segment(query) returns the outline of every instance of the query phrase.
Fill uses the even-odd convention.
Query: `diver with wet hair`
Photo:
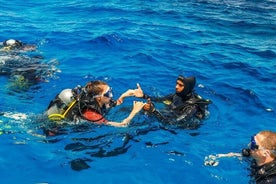
[[[73,89],[66,89],[57,95],[55,99],[51,101],[45,113],[48,117],[51,120],[59,122],[62,120],[73,121],[71,122],[77,123],[81,120],[86,120],[95,124],[99,124],[120,127],[124,127],[128,126],[131,121],[136,114],[141,110],[145,103],[137,101],[134,101],[133,108],[128,117],[120,122],[114,122],[106,119],[106,115],[110,109],[123,103],[125,97],[135,96],[137,90],[128,90],[120,96],[118,100],[113,100],[112,97],[113,97],[112,88],[108,84],[103,81],[96,80],[87,83],[84,87],[78,86]]]
[[[276,184],[276,132],[268,130],[263,130],[252,136],[247,148],[243,148],[240,153],[235,153],[231,152],[231,153],[211,155],[205,157],[205,166],[218,166],[219,162],[219,158],[226,157],[238,157],[239,159],[244,158],[249,158],[251,162],[250,169],[251,183],[262,184]]]
[[[245,157],[249,157],[253,159],[251,165],[251,175],[254,179],[256,183],[257,184],[275,184],[276,182],[276,133],[271,131],[261,131],[255,135],[252,136],[249,144],[249,148],[246,148],[242,150],[242,155]]]
[[[140,86],[137,88],[141,91],[138,97],[141,97],[148,100],[148,102],[143,108],[148,114],[153,115],[161,121],[162,123],[167,124],[176,125],[183,128],[193,129],[197,128],[200,124],[201,120],[202,120],[208,116],[208,105],[212,103],[209,99],[204,99],[197,94],[194,89],[196,82],[195,77],[190,77],[186,78],[180,74],[176,80],[175,93],[162,97],[151,97],[143,93],[143,92]],[[154,103],[163,103],[167,107],[161,110],[156,109]]]

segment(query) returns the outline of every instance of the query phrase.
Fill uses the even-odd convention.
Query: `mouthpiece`
[[[251,156],[250,155],[250,149],[246,148],[242,149],[242,156],[247,157]]]

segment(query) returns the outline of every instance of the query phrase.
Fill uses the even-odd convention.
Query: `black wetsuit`
[[[162,122],[166,124],[171,124],[176,125],[183,128],[193,129],[197,128],[200,124],[202,119],[206,117],[208,106],[211,102],[210,100],[206,99],[202,99],[199,95],[194,92],[194,88],[196,83],[196,77],[190,77],[186,78],[181,75],[176,79],[183,82],[184,89],[180,92],[175,93],[164,97],[150,97],[146,95],[142,98],[150,99],[151,101],[156,102],[163,102],[167,104],[167,108],[163,109],[162,111],[154,110],[152,113]]]
[[[255,180],[256,184],[276,184],[276,160],[273,161],[262,166],[256,166],[256,163],[254,162],[251,167],[252,170],[250,171],[253,173],[251,173]]]
[[[26,68],[29,66],[39,64],[39,59],[35,58],[32,58],[25,55],[11,54],[0,54],[0,74],[3,75],[9,75],[13,73],[17,70],[21,68]]]
[[[203,99],[193,92],[188,93],[184,96],[186,97],[182,97],[178,94],[173,94],[163,97],[150,97],[151,101],[154,102],[162,102],[166,104],[167,105],[165,109],[160,110],[160,111],[155,109],[152,113],[153,114],[163,123],[176,125],[184,128],[188,128],[192,129],[197,128],[200,124],[200,120],[204,119],[206,117],[206,113],[208,109],[208,105],[212,101]]]
[[[20,50],[11,50],[9,51],[4,51],[0,52],[0,75],[4,75],[9,77],[11,82],[19,82],[23,83],[34,84],[41,81],[44,81],[53,76],[57,70],[55,66],[59,63],[49,62],[43,62],[43,56],[42,56],[37,53],[21,53]]]

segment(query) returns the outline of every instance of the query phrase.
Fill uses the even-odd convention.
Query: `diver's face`
[[[183,91],[185,87],[183,82],[181,80],[177,80],[176,83],[176,87],[175,85],[176,91],[176,93],[179,93]]]
[[[103,87],[103,91],[102,98],[101,99],[104,104],[109,104],[112,97],[113,96],[111,88],[107,85],[104,85]]]
[[[266,158],[265,154],[267,150],[265,148],[264,149],[260,143],[261,139],[262,141],[264,137],[262,135],[258,134],[256,135],[252,138],[250,145],[251,144],[253,143],[251,142],[255,142],[256,148],[251,149],[251,157],[256,160],[257,164],[260,163],[262,163]]]

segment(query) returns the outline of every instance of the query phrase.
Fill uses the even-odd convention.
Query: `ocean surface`
[[[91,1],[85,0],[48,0],[40,1],[30,0],[24,1],[18,0],[8,1],[0,0],[0,42],[11,38],[38,45],[37,54],[42,55],[44,63],[55,63],[56,73],[45,80],[22,90],[13,89],[10,77],[4,75],[0,77],[0,113],[0,169],[1,183],[18,184],[52,184],[85,183],[186,184],[204,183],[209,184],[247,184],[250,180],[248,168],[250,163],[248,159],[235,157],[218,159],[218,166],[205,166],[205,156],[231,152],[240,152],[242,148],[246,147],[252,135],[262,130],[276,131],[275,123],[276,59],[276,0],[164,0],[158,1],[124,0]],[[198,129],[191,130],[174,128],[164,129],[155,128],[159,122],[152,122],[141,112],[127,128],[102,127],[89,124],[64,127],[65,134],[46,138],[41,128],[44,122],[41,116],[52,99],[63,89],[83,85],[88,81],[98,79],[106,81],[112,86],[115,99],[128,89],[136,89],[136,82],[140,84],[146,94],[162,96],[174,92],[176,78],[179,74],[187,76],[195,76],[197,80],[196,89],[197,93],[213,102],[209,107],[210,115]],[[111,111],[108,118],[120,122],[131,110],[134,98],[128,98],[123,105]]]

